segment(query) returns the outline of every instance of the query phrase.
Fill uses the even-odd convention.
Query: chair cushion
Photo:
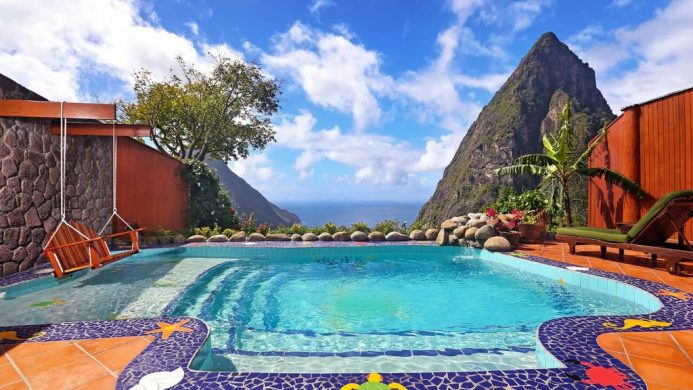
[[[616,243],[628,243],[628,236],[615,229],[610,229],[587,227],[564,227],[556,229],[558,234],[594,239],[599,240]]]
[[[673,200],[679,198],[693,196],[693,190],[684,190],[674,191],[662,196],[636,224],[628,231],[627,235],[630,241],[637,236],[652,220],[656,218],[659,213]]]

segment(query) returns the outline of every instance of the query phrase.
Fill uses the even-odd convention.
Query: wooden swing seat
[[[55,245],[45,249],[44,253],[53,267],[55,277],[60,278],[72,273],[89,267],[95,269],[107,264],[126,258],[139,252],[139,233],[143,228],[113,234],[105,236],[98,236],[93,229],[77,222],[74,227],[77,231],[65,224],[61,225],[56,232],[52,241]],[[110,252],[107,244],[104,239],[129,236],[132,243],[130,250],[114,254]],[[84,236],[90,238],[85,240]],[[80,235],[78,231],[85,236]]]

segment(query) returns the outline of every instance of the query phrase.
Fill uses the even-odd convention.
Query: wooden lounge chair
[[[58,279],[72,273],[89,267],[95,269],[104,265],[130,256],[139,252],[138,233],[144,229],[137,229],[100,237],[90,228],[77,222],[73,227],[66,224],[61,225],[51,242],[55,245],[43,250],[54,269],[54,274]],[[125,236],[130,236],[132,243],[130,250],[113,254],[110,251],[104,239]],[[89,237],[87,240],[84,236]]]
[[[693,215],[693,190],[682,190],[672,192],[660,198],[641,219],[625,233],[615,229],[609,229],[585,227],[567,227],[558,229],[556,239],[568,243],[571,254],[575,254],[575,246],[583,244],[600,246],[602,258],[606,255],[606,248],[618,248],[621,260],[625,249],[651,254],[652,266],[656,265],[657,255],[667,258],[667,270],[674,274],[680,274],[681,262],[693,261],[693,244],[685,237],[683,229],[685,224]],[[678,244],[668,242],[669,237],[678,233]]]

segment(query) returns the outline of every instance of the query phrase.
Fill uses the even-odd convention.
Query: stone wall
[[[46,261],[41,249],[60,219],[59,137],[50,134],[51,121],[25,118],[0,118],[0,278],[24,270]],[[79,221],[98,230],[106,221],[112,209],[111,201],[112,187],[111,137],[82,137],[68,137],[65,195],[66,202],[66,220]],[[0,99],[22,99],[41,100],[45,99],[0,74]]]

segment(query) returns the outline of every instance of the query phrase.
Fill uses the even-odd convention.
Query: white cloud
[[[314,0],[311,4],[308,9],[312,14],[317,14],[321,11],[320,10],[330,6],[334,6],[335,4],[333,1],[329,0]]]
[[[232,171],[243,178],[254,186],[257,186],[263,182],[276,177],[276,170],[271,166],[271,162],[265,153],[259,153],[249,156],[247,159],[234,161],[228,164]]]
[[[199,35],[199,26],[196,22],[192,21],[185,23],[185,24],[195,36]]]
[[[321,106],[348,113],[353,116],[355,129],[361,130],[380,121],[381,110],[376,96],[387,94],[392,87],[392,78],[381,73],[379,54],[351,41],[348,37],[340,34],[326,33],[296,22],[287,32],[277,36],[273,53],[262,55],[262,61],[271,72],[288,75],[304,90],[311,102]]]
[[[619,108],[693,85],[693,23],[693,2],[685,0],[674,0],[664,8],[657,10],[651,19],[634,27],[619,28],[601,35],[595,35],[592,40],[584,40],[579,54],[592,65],[597,72],[598,85],[613,108]],[[578,41],[588,35],[583,32],[576,35]]]
[[[0,72],[50,99],[91,100],[90,87],[84,84],[84,80],[93,79],[92,75],[105,75],[121,82],[124,90],[128,90],[132,79],[132,73],[142,67],[149,69],[157,76],[162,77],[169,74],[170,69],[175,66],[175,57],[180,56],[188,62],[209,66],[211,59],[206,55],[207,50],[230,54],[238,58],[242,55],[225,44],[210,44],[203,42],[193,42],[183,36],[175,34],[161,27],[152,9],[135,0],[107,1],[80,0],[71,2],[69,7],[63,3],[48,0],[19,2],[7,0],[0,0],[0,23],[4,27],[0,33]]]

